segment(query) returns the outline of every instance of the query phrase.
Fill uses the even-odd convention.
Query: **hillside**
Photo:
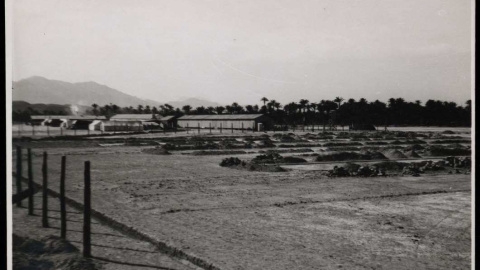
[[[172,101],[167,103],[177,108],[181,108],[185,105],[189,105],[193,107],[191,108],[195,108],[201,106],[207,107],[212,106],[212,107],[221,106],[225,106],[223,105],[218,103],[200,99],[196,98],[189,98],[179,101]]]
[[[17,112],[27,111],[29,108],[34,111],[41,113],[50,112],[55,112],[55,114],[64,114],[69,115],[77,113],[78,114],[89,114],[92,108],[89,106],[76,105],[74,106],[67,104],[63,105],[55,104],[47,104],[39,103],[31,104],[27,102],[23,101],[12,101],[12,111]]]
[[[23,101],[31,103],[60,104],[74,104],[88,106],[94,103],[101,105],[112,103],[122,107],[127,106],[146,105],[157,106],[161,103],[155,101],[142,99],[122,92],[104,85],[99,84],[95,82],[90,82],[70,83],[56,80],[52,80],[37,76],[13,82],[13,93],[12,97],[13,101]]]

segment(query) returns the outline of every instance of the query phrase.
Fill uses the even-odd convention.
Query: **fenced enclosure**
[[[78,129],[69,129],[62,127],[57,127],[37,125],[15,124],[12,127],[11,133],[13,138],[29,137],[34,138],[54,137],[63,136],[92,136],[130,134],[141,133],[178,134],[217,134],[240,133],[273,132],[314,132],[331,131],[330,127],[325,127],[321,125],[274,125],[268,130],[259,131],[255,129],[242,127],[224,126],[221,125],[217,127],[208,126],[204,127],[194,126],[187,126],[183,128],[177,128],[161,129],[137,131],[136,130],[128,131],[113,130],[109,131]],[[350,131],[348,126],[339,126],[334,130],[339,131]],[[383,128],[376,128],[379,130],[383,130]]]
[[[29,148],[27,149],[28,179],[22,177],[24,158],[22,154],[22,146],[16,146],[16,170],[14,174],[16,178],[15,187],[16,185],[16,192],[12,198],[13,203],[18,207],[22,207],[22,200],[28,199],[28,215],[34,216],[34,194],[41,190],[42,194],[41,221],[43,228],[49,228],[49,196],[56,195],[59,199],[61,220],[60,237],[66,240],[67,236],[67,223],[66,200],[65,192],[66,168],[66,156],[62,156],[60,180],[60,195],[48,188],[49,184],[48,171],[48,156],[47,152],[43,152],[42,173],[42,184],[35,183],[32,162],[33,151]],[[84,169],[84,202],[82,206],[83,210],[83,253],[84,257],[91,257],[91,213],[90,162],[85,160]],[[28,184],[28,188],[23,191],[22,184],[26,180]]]

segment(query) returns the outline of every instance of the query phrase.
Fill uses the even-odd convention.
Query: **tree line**
[[[247,105],[243,106],[235,102],[230,105],[211,107],[200,106],[195,108],[189,105],[176,108],[168,104],[157,106],[144,105],[121,107],[111,103],[104,105],[92,104],[91,114],[104,116],[108,118],[116,114],[148,114],[173,115],[179,117],[185,115],[243,114],[266,114],[278,125],[333,125],[350,126],[354,124],[369,124],[377,126],[404,125],[421,126],[471,126],[471,99],[462,106],[452,102],[436,100],[429,100],[424,104],[420,101],[409,102],[401,98],[390,98],[387,103],[377,100],[369,102],[364,98],[358,100],[352,99],[345,100],[341,97],[337,97],[331,100],[322,100],[318,102],[312,102],[306,99],[302,99],[297,102],[291,102],[283,105],[275,100],[264,97],[260,101],[262,105]],[[13,112],[14,121],[23,121],[38,112],[27,110],[22,112]],[[50,114],[45,112],[42,114]]]

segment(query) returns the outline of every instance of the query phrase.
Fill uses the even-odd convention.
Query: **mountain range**
[[[28,103],[43,104],[61,104],[86,106],[90,106],[95,103],[101,106],[111,103],[121,107],[142,105],[157,106],[164,104],[160,102],[152,100],[139,98],[122,92],[107,86],[94,82],[87,82],[71,83],[58,80],[52,80],[38,76],[35,76],[13,82],[13,88],[12,101],[24,101]],[[193,107],[202,106],[219,106],[220,104],[213,102],[196,98],[188,98],[180,101],[164,102],[176,107],[181,107],[188,104]]]

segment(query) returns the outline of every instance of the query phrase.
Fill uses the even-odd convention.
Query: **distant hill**
[[[174,107],[179,108],[181,109],[183,106],[188,105],[192,106],[194,108],[202,106],[207,107],[211,106],[214,107],[219,106],[223,106],[223,105],[218,103],[200,99],[196,98],[189,98],[179,101],[172,101],[167,103],[171,105]]]
[[[70,83],[57,80],[52,80],[37,76],[13,82],[13,92],[12,97],[13,101],[24,101],[29,103],[60,104],[71,104],[89,106],[94,103],[102,106],[106,104],[112,103],[121,107],[143,105],[157,106],[162,103],[151,100],[146,100],[130,95],[124,93],[118,90],[93,82]]]

